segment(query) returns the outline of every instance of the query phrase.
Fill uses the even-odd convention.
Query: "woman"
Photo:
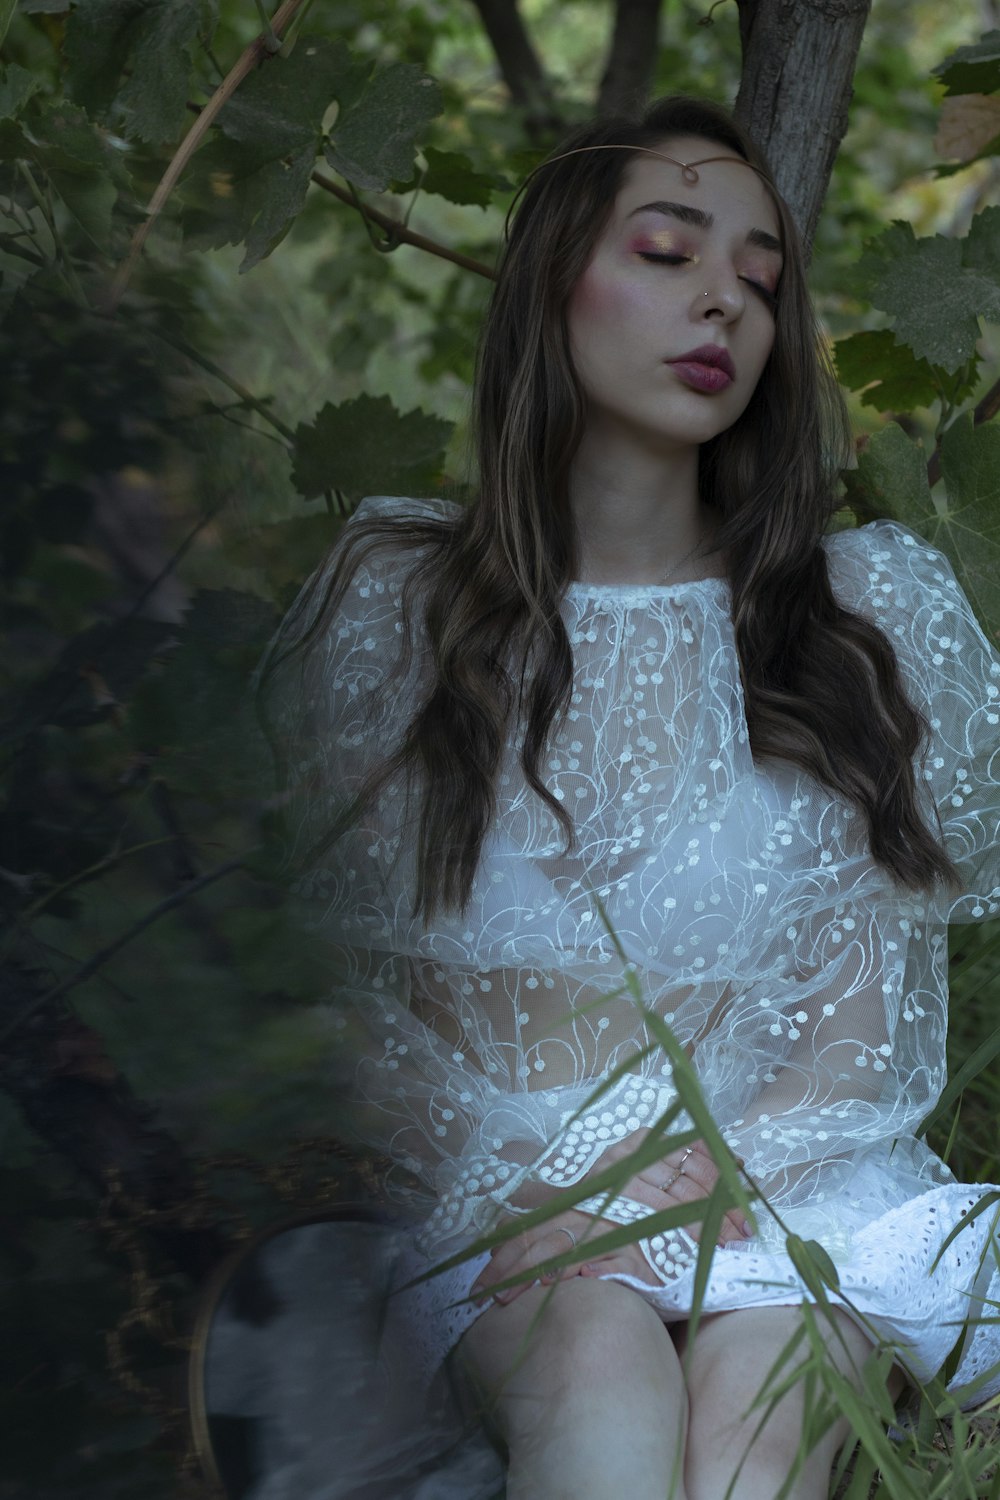
[[[509,1455],[508,1497],[721,1499],[739,1467],[739,1496],[772,1500],[793,1463],[803,1422],[799,1387],[762,1416],[745,1410],[814,1298],[786,1252],[786,1231],[820,1242],[840,1275],[823,1335],[836,1365],[854,1382],[875,1341],[888,1341],[913,1376],[934,1375],[980,1297],[996,1297],[989,1213],[973,1218],[929,1272],[943,1240],[986,1189],[962,1187],[914,1133],[945,1083],[947,925],[999,911],[997,731],[1000,666],[942,554],[888,520],[828,534],[848,436],[834,381],[820,361],[796,230],[759,153],[724,111],[679,97],[577,130],[529,180],[504,255],[480,346],[474,407],[481,482],[474,506],[371,496],[294,607],[265,674],[280,735],[294,742],[290,857],[307,867],[297,889],[328,949],[352,1125],[426,1184],[409,1278],[543,1203],[567,1208],[402,1294],[423,1342],[425,1380],[446,1356],[485,1397]],[[779,1217],[730,1210],[717,1237],[696,1333],[682,1374],[683,1329],[692,1307],[698,1227],[573,1259],[584,1240],[644,1214],[704,1202],[720,1173],[698,1131],[637,1171],[610,1205],[585,1184],[643,1142],[665,1114],[685,1127],[659,1020],[683,1047],[725,1141]],[[834,1422],[811,1451],[790,1493],[821,1497],[845,1426]],[[1000,1353],[988,1325],[969,1337],[953,1385],[989,1368]],[[570,1255],[544,1282],[534,1268]]]

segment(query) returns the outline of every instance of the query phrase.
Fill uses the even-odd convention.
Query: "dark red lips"
[[[681,381],[691,388],[706,394],[714,394],[726,389],[735,377],[734,366],[728,351],[718,345],[704,345],[666,362],[670,364]]]

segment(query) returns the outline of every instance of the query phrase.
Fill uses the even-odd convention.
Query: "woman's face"
[[[773,300],[782,266],[778,214],[758,174],[719,143],[678,135],[653,146],[684,162],[721,154],[727,158],[698,167],[699,182],[686,183],[679,166],[636,152],[624,176],[612,215],[568,301],[567,318],[574,367],[588,399],[588,431],[610,437],[625,435],[666,450],[699,445],[731,426],[746,408],[770,354],[774,339]]]

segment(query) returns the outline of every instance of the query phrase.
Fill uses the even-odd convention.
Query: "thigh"
[[[830,1403],[819,1381],[811,1398],[804,1380],[799,1378],[775,1401],[778,1392],[800,1363],[811,1357],[811,1345],[804,1336],[787,1355],[781,1372],[768,1380],[804,1319],[800,1305],[751,1308],[703,1317],[688,1350],[685,1364],[691,1408],[688,1459],[692,1471],[714,1474],[721,1464],[728,1472],[753,1445],[756,1455],[751,1468],[769,1464],[778,1472],[787,1474],[798,1452],[811,1401],[819,1401],[828,1411]],[[832,1323],[818,1308],[812,1308],[828,1357],[846,1380],[860,1390],[862,1369],[874,1346],[872,1340],[842,1309],[832,1308]],[[819,1424],[806,1472],[820,1489],[837,1452],[850,1431],[845,1418],[833,1416]],[[889,1390],[894,1400],[904,1383],[897,1366],[890,1377]],[[703,1488],[706,1494],[722,1480],[715,1477]],[[701,1494],[697,1484],[691,1485],[691,1494]]]

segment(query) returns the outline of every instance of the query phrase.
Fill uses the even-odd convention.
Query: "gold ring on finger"
[[[680,1160],[678,1167],[678,1171],[682,1174],[684,1173],[684,1165],[689,1156],[691,1156],[694,1152],[694,1147],[688,1147],[684,1152]]]
[[[674,1172],[671,1178],[660,1186],[660,1192],[667,1192],[676,1182],[682,1174],[681,1169],[677,1168]]]

